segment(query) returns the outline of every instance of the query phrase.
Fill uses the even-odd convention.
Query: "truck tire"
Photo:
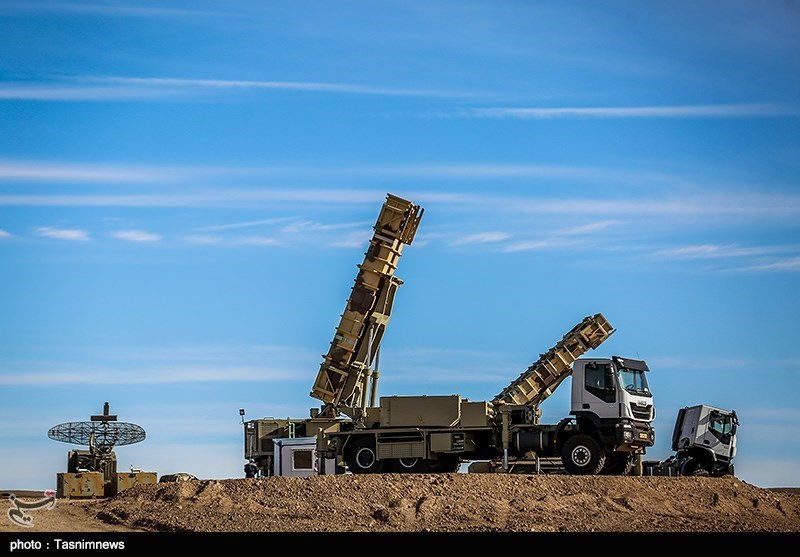
[[[577,475],[595,475],[600,473],[605,463],[605,452],[594,438],[589,435],[583,434],[576,434],[569,438],[564,445],[562,450],[561,457],[563,465],[570,474]]]
[[[364,436],[354,439],[350,444],[347,449],[345,460],[350,471],[354,474],[380,473],[383,468],[383,462],[377,459],[374,437],[368,436]]]
[[[396,473],[425,473],[429,471],[429,461],[422,458],[399,458],[390,460],[389,463],[392,471]]]
[[[610,475],[625,476],[630,474],[635,462],[635,454],[630,452],[611,451],[606,453],[605,463],[601,471],[601,475]]]
[[[693,470],[688,474],[689,476],[700,477],[706,477],[710,476],[710,475],[709,471],[702,468],[698,468],[694,470]]]
[[[702,462],[694,458],[690,457],[683,465],[681,468],[682,475],[686,476],[705,477],[711,476],[709,470],[707,470]]]

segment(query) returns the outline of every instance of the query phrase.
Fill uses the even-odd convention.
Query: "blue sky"
[[[0,2],[0,389],[0,488],[52,488],[70,447],[46,438],[49,426],[88,417],[109,400],[113,411],[148,430],[146,442],[118,450],[121,469],[134,466],[163,473],[186,471],[205,478],[242,477],[242,433],[238,414],[304,417],[317,401],[307,396],[360,263],[381,202],[389,191],[422,205],[426,210],[416,242],[405,251],[397,273],[404,281],[382,349],[381,395],[459,394],[474,400],[490,399],[584,316],[602,311],[618,332],[594,353],[647,359],[658,413],[657,441],[647,458],[665,458],[678,408],[701,403],[736,409],[741,419],[737,476],[761,487],[800,485],[799,334],[800,296],[800,4],[793,2],[380,2],[38,2]],[[545,419],[557,420],[569,411],[569,389],[562,388],[542,406]]]

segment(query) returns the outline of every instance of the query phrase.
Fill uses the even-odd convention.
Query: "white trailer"
[[[273,440],[274,444],[273,476],[305,477],[323,474],[334,474],[336,470],[336,463],[334,459],[326,459],[324,467],[320,466],[320,460],[317,454],[315,437],[302,437],[298,438],[278,438]],[[321,467],[325,470],[320,472]]]

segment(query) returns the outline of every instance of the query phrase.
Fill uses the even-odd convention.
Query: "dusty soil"
[[[370,476],[326,476],[306,478],[284,478],[203,480],[134,487],[111,499],[92,501],[59,500],[54,510],[31,511],[34,521],[33,531],[92,532],[115,531],[246,531],[250,532],[441,531],[638,532],[800,532],[800,494],[795,490],[762,489],[735,478],[596,477],[548,475],[543,476],[463,474],[409,475],[390,474]],[[21,531],[7,520],[0,522],[0,531]]]

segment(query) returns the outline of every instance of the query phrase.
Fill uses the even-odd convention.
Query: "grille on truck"
[[[649,421],[652,416],[652,405],[642,406],[631,404],[630,406],[633,417],[638,420]]]

